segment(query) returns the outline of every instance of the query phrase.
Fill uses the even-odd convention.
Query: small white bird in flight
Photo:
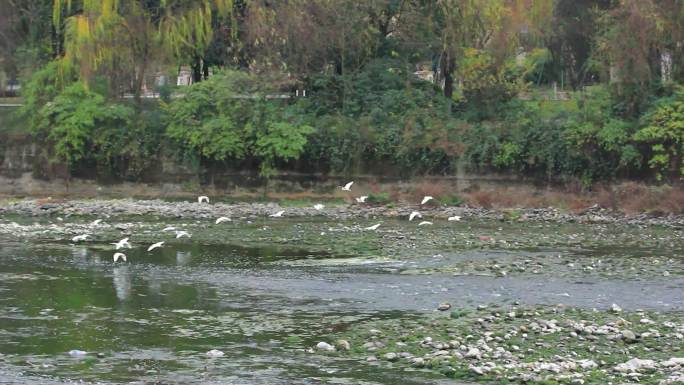
[[[409,221],[412,221],[414,218],[419,217],[417,218],[422,218],[422,213],[421,215],[418,211],[414,211],[410,213],[409,217]]]
[[[320,204],[315,204],[313,207],[314,209],[319,211],[323,209],[325,207],[324,205],[319,203]]]
[[[176,231],[176,228],[172,226],[167,226],[169,227],[166,227],[161,231],[165,232],[169,232]]]
[[[113,255],[113,261],[116,262],[117,262],[120,257],[125,263],[127,260],[127,258],[125,254],[118,252]]]
[[[218,217],[220,218],[216,219],[215,224],[219,224],[224,222],[228,222],[232,220],[228,217],[224,217],[226,216],[222,217]]]
[[[191,234],[186,231],[176,231],[176,238],[178,239],[184,237],[190,238],[191,236]]]
[[[92,223],[91,221],[91,225],[95,226],[99,225],[102,221],[102,219],[98,219],[94,220]]]
[[[277,212],[273,214],[268,215],[271,217],[282,217],[283,213],[286,211],[282,210]]]
[[[89,236],[89,234],[81,234],[83,235],[78,235],[73,237],[72,240],[74,242],[85,241]]]
[[[423,221],[419,223],[418,226],[433,225],[433,223],[429,221]]]
[[[202,203],[204,202],[209,203],[209,198],[206,196],[200,196],[197,198],[198,202],[198,203]]]
[[[422,199],[421,204],[422,205],[423,205],[427,203],[429,201],[433,199],[433,197],[431,196],[426,196]]]
[[[115,249],[118,250],[122,248],[132,248],[132,247],[128,240],[130,238],[125,238],[113,244],[114,246],[115,244]]]
[[[448,217],[448,221],[459,221],[461,220],[461,216],[450,216],[452,217]]]
[[[365,202],[368,197],[369,196],[362,196],[355,198],[356,200],[356,202],[361,203],[365,203]]]
[[[163,246],[165,242],[163,241],[155,243],[148,247],[147,252],[151,251],[157,248],[159,248]]]
[[[379,223],[365,228],[363,229],[365,230],[377,230],[381,224]]]
[[[351,191],[351,188],[354,183],[353,181],[349,182],[344,186],[341,186],[341,189],[344,191]]]

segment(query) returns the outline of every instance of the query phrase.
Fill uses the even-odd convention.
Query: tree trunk
[[[193,58],[193,62],[191,66],[192,69],[193,83],[201,82],[202,80],[202,61],[200,57],[196,55]]]
[[[442,56],[440,64],[442,75],[443,80],[444,78],[444,96],[450,100],[451,100],[454,91],[453,84],[454,80],[453,76],[453,72],[455,68],[455,60],[450,54],[445,52]]]

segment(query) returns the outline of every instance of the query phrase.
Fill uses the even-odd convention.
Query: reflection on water
[[[207,383],[274,384],[375,384],[396,383],[400,374],[404,384],[424,384],[426,374],[377,373],[372,367],[340,357],[308,354],[303,350],[326,338],[325,334],[351,322],[384,315],[380,312],[346,312],[335,309],[312,308],[304,311],[307,302],[249,289],[236,284],[235,276],[215,267],[209,271],[192,263],[206,263],[207,254],[194,261],[195,249],[167,247],[162,253],[152,254],[130,250],[128,263],[112,263],[110,250],[81,246],[48,248],[43,244],[39,250],[0,247],[0,276],[11,278],[0,281],[0,346],[0,373],[10,373],[5,378],[21,378],[21,383],[36,384],[76,380],[113,383],[129,382],[203,384]],[[218,348],[227,354],[220,359],[207,359],[205,351]],[[73,349],[88,352],[84,357],[72,357],[67,353]],[[237,249],[230,249],[226,253],[229,257]],[[254,256],[243,260],[254,263]],[[220,258],[222,254],[212,254],[212,258]]]
[[[71,254],[75,261],[75,262],[79,263],[85,263],[87,262],[88,254],[88,249],[84,246],[73,246],[72,249]]]
[[[178,266],[182,266],[189,265],[191,261],[192,253],[191,251],[182,251],[178,250],[177,252],[176,250],[176,262]]]
[[[113,268],[113,283],[115,288],[116,296],[119,300],[123,301],[129,298],[131,291],[131,278],[128,266],[117,266]]]

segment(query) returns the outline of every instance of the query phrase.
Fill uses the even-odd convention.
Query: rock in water
[[[317,351],[318,350],[325,351],[335,351],[335,347],[325,342],[319,342],[316,346]]]
[[[337,340],[335,344],[335,348],[342,351],[346,351],[350,350],[351,347],[349,342],[347,340],[341,339],[339,340]]]
[[[655,367],[655,361],[648,359],[644,359],[634,358],[626,362],[619,364],[613,368],[614,370],[622,373],[629,372],[633,372],[638,371],[642,369],[651,369]]]
[[[417,368],[421,368],[425,366],[425,362],[423,358],[419,357],[418,357],[411,359],[411,364],[412,366]]]
[[[393,362],[397,361],[399,358],[399,356],[395,353],[391,352],[384,354],[383,358],[388,361]]]
[[[477,348],[472,347],[466,352],[465,357],[468,358],[474,358],[479,359],[482,354],[480,350]]]
[[[612,312],[614,313],[618,313],[622,312],[622,309],[616,304],[612,304],[611,309]]]
[[[438,306],[437,310],[441,311],[445,311],[450,309],[451,308],[451,304],[444,302],[446,303],[442,303]]]
[[[84,351],[75,349],[69,351],[68,354],[73,357],[82,357],[88,354],[86,353],[88,352]]]
[[[660,362],[661,367],[667,367],[680,366],[684,367],[684,357],[673,357],[669,359],[670,360]]]
[[[220,350],[215,349],[211,349],[213,350],[210,350],[205,353],[207,357],[214,358],[220,357],[224,356],[224,352]]]
[[[623,330],[621,334],[623,339],[626,343],[634,343],[638,341],[637,338],[636,334],[630,330]]]
[[[582,359],[584,360],[578,360],[577,363],[582,369],[590,369],[597,368],[598,366],[595,361],[586,359]]]

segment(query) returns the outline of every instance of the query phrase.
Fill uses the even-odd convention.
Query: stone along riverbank
[[[549,384],[615,384],[630,383],[665,384],[681,382],[682,332],[684,328],[684,231],[679,217],[621,216],[597,208],[577,215],[550,210],[521,210],[516,213],[441,207],[420,210],[433,225],[421,226],[404,218],[416,207],[368,207],[329,205],[320,210],[310,207],[287,207],[263,203],[211,203],[118,200],[57,202],[24,200],[0,205],[0,288],[2,292],[0,320],[0,372],[26,383],[83,381],[117,383],[136,381],[181,383],[317,384],[321,383],[374,384],[476,383]],[[133,248],[125,250],[128,261],[113,263],[114,244],[127,237]],[[165,245],[148,253],[148,245],[162,241]],[[169,226],[190,236],[161,231]],[[67,354],[71,350],[87,352],[81,358]],[[381,226],[373,232],[364,228],[379,222]],[[86,241],[72,241],[75,236],[88,234]],[[284,209],[281,219],[267,216]],[[219,216],[232,219],[216,225]],[[446,221],[457,214],[462,221]]]

